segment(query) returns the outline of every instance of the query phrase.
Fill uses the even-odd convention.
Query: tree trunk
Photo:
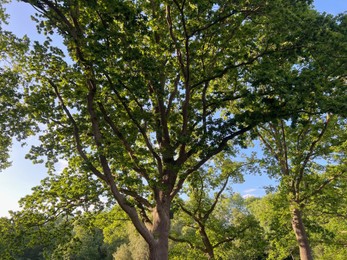
[[[200,234],[203,242],[208,260],[212,260],[215,259],[214,256],[214,250],[212,245],[210,241],[206,232],[205,227],[204,225],[199,223],[200,226],[199,231]]]
[[[303,260],[313,260],[311,250],[308,239],[302,219],[301,212],[301,210],[295,207],[292,211],[292,226],[294,233],[295,233],[299,248],[300,255],[300,259]]]
[[[154,243],[149,245],[150,256],[149,259],[152,260],[167,260],[168,258],[169,230],[170,232],[170,199],[164,199],[161,203],[157,203],[157,206],[153,210],[153,225],[152,232],[154,239]]]

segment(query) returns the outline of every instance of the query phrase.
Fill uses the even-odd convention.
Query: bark
[[[168,260],[168,249],[169,241],[170,219],[170,206],[171,202],[169,196],[165,196],[165,198],[160,200],[160,201],[157,205],[153,210],[153,221],[152,234],[154,238],[154,242],[149,245],[150,256],[149,259],[152,260]]]
[[[297,242],[299,247],[300,257],[301,260],[313,260],[311,250],[308,239],[302,219],[301,210],[295,207],[292,211],[292,226],[294,233],[295,233]]]
[[[205,227],[204,225],[200,225],[200,230],[199,230],[201,237],[202,235],[202,240],[205,247],[205,250],[208,260],[211,260],[215,259],[214,256],[214,250],[212,245],[210,241],[206,232]]]

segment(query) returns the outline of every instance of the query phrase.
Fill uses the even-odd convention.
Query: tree
[[[345,177],[336,182],[332,185],[326,186],[316,197],[311,199],[305,206],[304,211],[304,219],[305,228],[309,238],[310,245],[314,259],[344,259],[346,251],[346,215],[344,211],[346,204],[346,195],[344,191],[346,181]],[[263,229],[263,239],[267,246],[265,253],[268,259],[300,259],[300,254],[299,249],[291,224],[291,213],[288,209],[290,208],[286,193],[277,191],[260,198],[253,198],[248,205],[248,207],[252,214],[260,224]]]
[[[1,221],[0,251],[2,259],[47,259],[59,244],[66,242],[70,238],[71,224],[67,221],[61,221],[61,219],[53,221],[48,221],[43,214],[29,212],[11,212],[11,218],[2,218]]]
[[[253,198],[248,207],[252,214],[259,223],[263,230],[263,239],[267,245],[265,252],[266,258],[270,260],[281,259],[297,259],[299,256],[297,243],[293,234],[290,221],[291,219],[290,212],[287,210],[289,206],[285,198],[283,198],[283,194],[275,193],[271,193],[261,198]]]
[[[189,177],[185,186],[182,191],[182,197],[188,197],[185,199],[179,199],[174,202],[177,206],[176,210],[172,212],[172,229],[170,233],[171,245],[170,258],[177,259],[185,258],[190,259],[197,257],[202,258],[204,254],[206,259],[240,259],[240,251],[243,259],[252,259],[262,254],[264,249],[259,241],[260,236],[259,227],[256,221],[247,210],[245,200],[238,194],[233,194],[230,187],[232,183],[243,182],[243,177],[242,172],[249,170],[254,164],[250,162],[236,162],[236,155],[228,154],[223,153],[216,156],[210,163],[206,165],[195,174]],[[252,250],[248,249],[251,244]]]
[[[215,200],[206,196],[204,199],[204,207],[196,208],[197,201],[192,198],[186,202],[181,211],[177,212],[177,216],[173,219],[170,237],[172,241],[170,249],[170,259],[195,259],[193,258],[206,259],[263,259],[265,250],[266,242],[262,236],[262,230],[257,221],[250,213],[247,209],[245,200],[238,194],[233,194],[228,196],[224,195],[220,202],[210,211]]]
[[[120,245],[114,253],[113,255],[114,259],[125,260],[147,260],[149,256],[149,252],[147,243],[146,242],[136,231],[133,226],[130,222],[127,222],[125,234],[128,240],[127,243]]]
[[[95,260],[93,259],[103,260],[101,259],[109,260],[113,259],[111,250],[105,242],[104,244],[104,238],[102,229],[98,228],[94,226],[92,221],[87,215],[85,219],[81,218],[75,221],[73,227],[71,234],[71,239],[65,243],[57,244],[56,246],[50,255],[46,255],[46,259],[61,259],[62,255],[65,259],[86,260]]]
[[[346,208],[347,198],[345,192],[347,183],[346,180],[346,174],[333,183],[333,185],[326,186],[318,195],[310,205],[305,209],[308,220],[308,230],[314,230],[316,234],[312,238],[313,244],[312,249],[315,259],[344,259],[346,254],[347,220],[344,209]]]
[[[29,157],[38,163],[42,156],[47,157],[46,165],[52,170],[59,157],[69,161],[70,172],[75,171],[92,173],[109,190],[116,201],[129,217],[137,230],[149,245],[150,259],[167,259],[171,204],[181,189],[187,178],[217,154],[227,149],[231,142],[242,144],[246,133],[259,124],[294,114],[305,105],[306,100],[300,100],[299,106],[292,95],[300,96],[303,91],[311,91],[311,85],[302,87],[300,74],[292,72],[292,68],[308,53],[321,29],[324,19],[309,8],[310,1],[206,1],[130,1],[24,0],[37,10],[38,29],[48,35],[60,34],[67,49],[66,53],[53,45],[49,36],[44,44],[34,43],[29,52],[15,60],[15,71],[21,74],[22,92],[30,123],[42,127],[41,131],[36,131],[42,144],[32,148]],[[277,84],[262,87],[256,82],[268,80]],[[321,71],[312,71],[311,77],[320,77]],[[275,68],[281,68],[280,72],[271,74],[265,71],[274,72]],[[338,77],[330,83],[339,82]]]
[[[292,214],[292,226],[299,246],[301,259],[312,259],[311,250],[305,228],[302,214],[304,209],[310,201],[320,196],[322,190],[328,186],[333,186],[335,182],[345,174],[345,154],[343,148],[344,135],[346,122],[342,119],[346,116],[341,102],[346,99],[346,79],[343,71],[347,63],[345,56],[347,50],[346,39],[346,15],[341,15],[335,18],[327,16],[329,26],[324,28],[321,34],[317,36],[317,40],[324,51],[324,55],[317,50],[311,51],[307,57],[310,62],[304,59],[292,69],[301,75],[302,86],[312,85],[311,91],[301,93],[311,100],[310,105],[306,104],[303,108],[301,113],[293,116],[290,121],[282,120],[275,120],[257,128],[256,131],[264,146],[266,154],[265,167],[270,175],[280,179],[279,191],[284,193]],[[322,71],[321,77],[312,77],[312,71]],[[326,37],[328,34],[334,43],[322,41],[322,37]],[[325,84],[332,87],[326,92],[320,87]],[[323,58],[328,53],[337,59],[327,59]],[[260,81],[260,84],[273,84],[272,82]],[[327,102],[328,97],[334,96],[334,98]],[[334,105],[341,109],[333,109]],[[304,97],[295,96],[300,100]]]
[[[16,239],[17,236],[16,231],[13,224],[10,219],[4,217],[0,218],[0,229],[1,233],[0,238],[0,252],[4,260],[10,259],[14,259],[14,258],[20,251],[20,247],[17,242]]]
[[[92,178],[90,174],[81,174],[79,171],[71,172],[71,169],[65,169],[59,174],[52,174],[41,181],[41,185],[32,188],[33,192],[20,200],[19,203],[22,209],[17,212],[11,212],[11,219],[5,218],[1,230],[3,235],[0,240],[0,248],[1,256],[7,259],[60,259],[61,255],[72,257],[82,257],[84,255],[89,255],[94,259],[91,254],[99,254],[101,259],[104,255],[112,257],[113,250],[111,245],[110,252],[105,252],[108,247],[107,243],[103,244],[102,231],[103,228],[99,226],[95,227],[93,220],[96,214],[105,208],[105,202],[100,202],[100,196],[104,196],[103,201],[107,198],[107,194],[101,185]]]
[[[345,120],[339,119],[335,116],[328,114],[324,116],[313,113],[300,116],[295,123],[293,121],[291,125],[283,120],[278,120],[257,128],[257,132],[263,144],[266,158],[264,166],[270,175],[279,179],[280,183],[278,189],[282,196],[283,200],[286,200],[291,217],[292,228],[295,235],[299,249],[301,260],[312,259],[312,252],[305,226],[305,209],[318,197],[324,195],[324,189],[328,186],[333,186],[337,184],[339,178],[345,178],[346,172],[346,162],[345,143],[346,137]]]

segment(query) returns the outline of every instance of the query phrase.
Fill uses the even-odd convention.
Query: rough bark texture
[[[158,203],[156,207],[153,210],[153,224],[152,233],[154,238],[154,242],[149,245],[150,253],[150,260],[168,260],[168,251],[170,223],[170,198],[166,198],[162,200],[162,203]]]
[[[300,255],[300,259],[303,260],[313,260],[311,250],[308,239],[302,219],[301,213],[300,209],[296,208],[292,210],[292,226],[294,233],[295,233],[299,248]]]

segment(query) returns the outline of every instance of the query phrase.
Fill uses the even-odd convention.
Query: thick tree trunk
[[[150,255],[150,260],[167,260],[168,258],[169,230],[170,232],[170,201],[171,200],[167,199],[158,204],[153,210],[153,227],[152,232],[154,239],[154,244],[149,245]]]
[[[292,211],[292,226],[294,233],[295,233],[299,248],[300,255],[300,259],[303,260],[313,260],[311,250],[308,239],[302,219],[301,212],[301,210],[295,207]]]

